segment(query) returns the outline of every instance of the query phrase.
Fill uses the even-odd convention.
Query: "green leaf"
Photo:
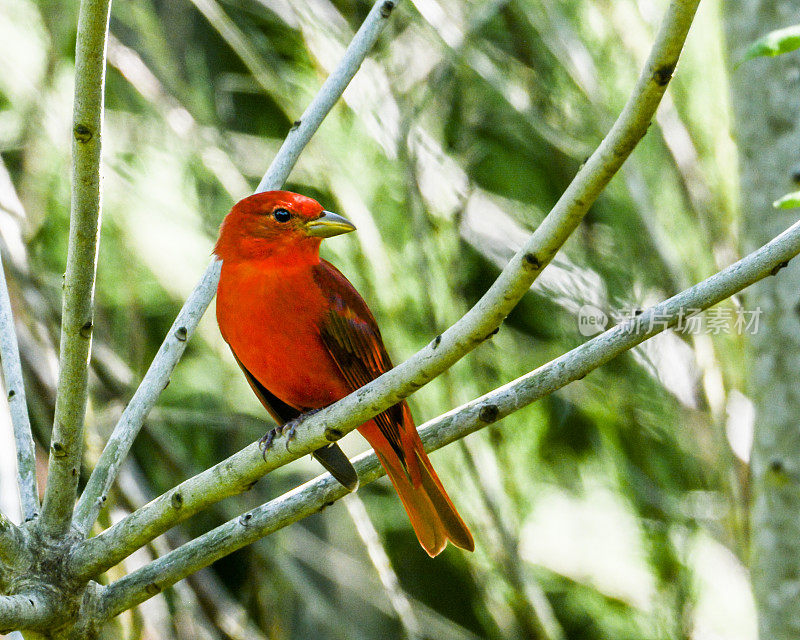
[[[800,191],[795,191],[797,192],[790,193],[780,198],[773,203],[774,208],[785,209],[796,208],[800,207]]]
[[[772,57],[793,51],[800,47],[800,24],[773,31],[764,36],[752,44],[746,52],[743,59],[739,64],[751,59],[758,57]]]

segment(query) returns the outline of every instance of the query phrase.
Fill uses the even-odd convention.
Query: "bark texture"
[[[800,381],[800,260],[793,260],[779,278],[769,278],[747,292],[745,303],[749,309],[762,309],[761,328],[752,340],[754,368],[749,372],[750,392],[757,409],[751,468],[753,495],[751,514],[751,571],[758,611],[760,637],[765,640],[786,640],[800,638],[800,457]],[[735,120],[735,135],[740,152],[744,250],[749,250],[798,219],[798,210],[774,210],[772,202],[798,187],[800,159],[800,52],[775,57],[751,60],[732,72],[732,89]],[[798,23],[797,3],[778,0],[750,0],[725,4],[731,66],[740,61],[749,44],[770,31]]]

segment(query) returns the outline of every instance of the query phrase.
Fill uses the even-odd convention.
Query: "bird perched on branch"
[[[259,442],[268,448],[275,437],[290,433],[298,417],[336,402],[393,367],[374,317],[352,284],[332,265],[318,256],[322,239],[353,231],[355,227],[345,218],[324,210],[316,200],[284,190],[252,195],[237,203],[223,221],[214,253],[223,261],[217,295],[217,317],[220,329],[258,399],[283,428],[270,431]],[[475,547],[472,536],[445,491],[424,450],[407,403],[403,400],[357,428],[372,446],[397,491],[422,547],[433,557],[443,550],[448,540],[470,552]],[[315,457],[346,487],[354,491],[358,483],[356,472],[336,443],[313,452]]]

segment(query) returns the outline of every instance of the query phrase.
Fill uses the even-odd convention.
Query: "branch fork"
[[[210,531],[104,588],[90,580],[179,522],[217,501],[245,490],[266,473],[340,437],[434,379],[494,332],[558,251],[645,133],[672,76],[699,0],[671,1],[643,72],[617,121],[549,214],[477,304],[465,316],[405,362],[349,396],[298,423],[291,447],[274,446],[262,454],[257,442],[167,492],[97,536],[86,539],[127,452],[176,365],[216,289],[221,263],[212,261],[182,309],[143,380],[122,415],[73,513],[87,397],[87,365],[91,344],[93,292],[100,209],[100,153],[106,40],[110,0],[82,0],[79,21],[73,151],[75,166],[56,419],[50,456],[49,479],[42,515],[30,523],[60,551],[82,606],[74,628],[92,630],[99,624],[227,553],[320,509],[347,492],[327,474]],[[423,425],[420,436],[430,450],[462,437],[583,376],[615,356],[667,328],[664,322],[644,324],[647,314],[665,314],[675,323],[678,306],[706,308],[777,269],[800,251],[800,226],[796,225],[763,248],[720,273],[530,373]],[[290,132],[256,191],[280,188],[304,148],[357,71],[397,3],[378,0],[346,51],[343,59]],[[42,590],[0,596],[0,627],[45,628],[57,627],[57,603]],[[13,558],[20,554],[36,554],[24,530],[0,518],[0,582],[13,568]],[[39,502],[31,481],[25,417],[15,416],[25,517],[35,518]],[[14,379],[14,334],[0,342],[7,384],[20,395],[22,378]],[[362,484],[381,476],[382,470],[373,452],[354,460]],[[5,335],[10,322],[10,303],[0,278],[0,331]]]

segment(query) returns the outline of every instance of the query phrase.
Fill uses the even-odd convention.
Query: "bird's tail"
[[[446,492],[422,446],[421,442],[412,421],[410,439],[413,439],[413,447],[404,447],[415,459],[405,461],[405,465],[390,447],[375,447],[371,437],[369,439],[399,496],[421,545],[431,557],[438,555],[445,547],[448,540],[460,548],[470,551],[474,551],[474,542],[471,534]]]

